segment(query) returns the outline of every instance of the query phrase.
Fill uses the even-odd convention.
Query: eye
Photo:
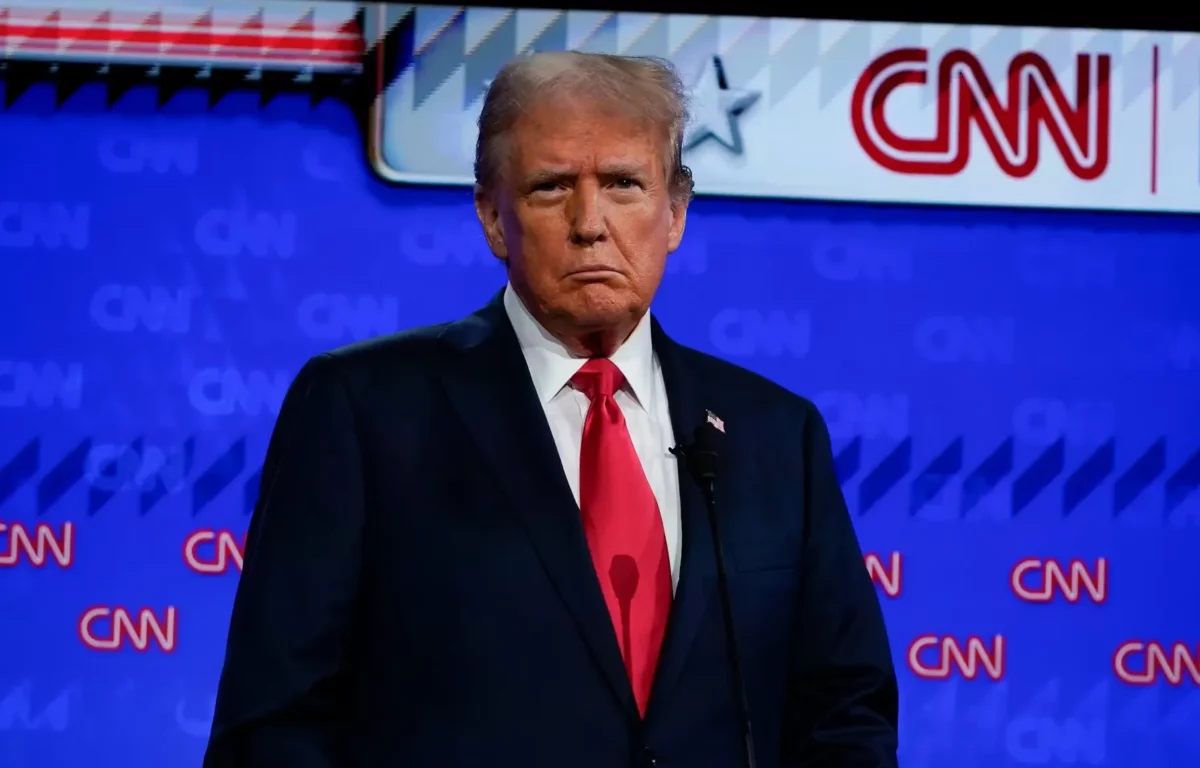
[[[560,187],[556,182],[544,182],[537,184],[533,187],[533,191],[538,192],[547,192],[554,191]]]
[[[630,177],[624,177],[617,180],[614,184],[618,189],[635,189],[641,186],[637,180]]]

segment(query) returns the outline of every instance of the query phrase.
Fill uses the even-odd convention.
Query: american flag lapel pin
[[[714,426],[720,432],[724,433],[725,431],[724,421],[718,417],[710,410],[706,410],[706,421]]]

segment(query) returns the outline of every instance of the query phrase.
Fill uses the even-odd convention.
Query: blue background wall
[[[655,309],[677,339],[747,366],[815,400],[828,418],[848,500],[865,548],[887,561],[900,552],[901,588],[895,597],[880,587],[903,687],[902,763],[906,768],[981,768],[1018,765],[1200,766],[1200,684],[1184,666],[1177,685],[1160,674],[1149,686],[1123,683],[1114,670],[1114,652],[1126,641],[1185,643],[1200,656],[1200,223],[1194,218],[702,199],[696,202]],[[184,545],[195,532],[244,531],[258,471],[285,386],[308,356],[354,339],[457,317],[484,303],[504,283],[478,232],[467,189],[390,188],[370,177],[351,112],[339,102],[283,96],[260,108],[256,95],[231,94],[210,112],[206,93],[185,91],[159,110],[150,88],[129,93],[110,111],[100,87],[86,86],[61,109],[49,88],[36,87],[0,115],[0,766],[198,766],[207,732],[237,572],[196,573]],[[1022,558],[1107,560],[1106,600],[1053,595],[1048,605],[1017,598],[1008,580]],[[908,649],[920,636],[1004,639],[1003,675],[925,679],[909,666]],[[168,653],[152,637],[145,651],[90,649],[79,629],[87,609],[175,610]],[[72,533],[69,566],[49,556],[38,566],[14,529]],[[190,550],[210,570],[223,570],[211,540]],[[92,637],[113,637],[108,618],[87,623]],[[917,654],[919,665],[937,666],[934,647]]]

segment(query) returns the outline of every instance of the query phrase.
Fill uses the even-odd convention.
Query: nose
[[[599,185],[587,179],[578,183],[571,197],[569,209],[572,242],[582,245],[588,245],[603,239],[608,233],[604,215],[602,194]]]

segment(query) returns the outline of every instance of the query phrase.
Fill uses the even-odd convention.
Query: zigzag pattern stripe
[[[1167,473],[1166,438],[1159,438],[1115,479],[1113,487],[1113,516],[1119,516]],[[1013,479],[1011,495],[1011,514],[1016,515],[1026,508],[1066,471],[1066,440],[1060,439],[1048,447]],[[911,468],[911,438],[906,438],[874,466],[869,468],[858,484],[858,515],[866,514],[904,481]],[[963,441],[961,437],[952,441],[909,482],[909,515],[917,515],[945,489],[952,479],[963,471]],[[1115,440],[1109,439],[1067,475],[1063,483],[1062,514],[1068,517],[1116,471]],[[1010,435],[962,480],[959,513],[965,516],[1003,481],[1014,473],[1014,440]],[[1164,480],[1164,514],[1168,515],[1200,488],[1200,453],[1198,449]],[[856,437],[841,450],[835,461],[840,482],[848,487],[861,469],[861,438]]]
[[[540,50],[566,50],[670,57],[686,78],[695,75],[703,58],[719,53],[732,83],[741,85],[767,73],[770,106],[780,104],[807,78],[817,77],[819,105],[825,107],[852,85],[864,66],[878,53],[902,47],[923,45],[936,53],[972,46],[970,27],[904,26],[885,40],[878,39],[880,26],[863,23],[846,28],[831,22],[782,18],[695,17],[664,14],[647,18],[643,15],[607,14],[585,35],[568,33],[592,12],[462,8],[420,7],[390,21],[392,26],[382,34],[372,31],[365,44],[370,52],[382,38],[388,48],[406,52],[397,71],[412,69],[414,105],[419,110],[443,87],[461,87],[461,91],[446,95],[466,109],[476,102],[504,62],[523,53]],[[1123,79],[1126,103],[1144,95],[1148,79],[1130,68]],[[1022,49],[1020,28],[993,37],[984,52]],[[1104,32],[1083,41],[1079,50],[1087,51],[1106,43]],[[1176,59],[1187,60],[1188,53],[1166,51],[1162,63],[1165,72]],[[1188,97],[1197,87],[1192,79],[1189,86],[1177,86],[1176,102]],[[1112,57],[1112,73],[1122,72],[1122,54]],[[929,88],[922,97],[928,107],[935,91]],[[1141,48],[1154,42],[1148,38],[1137,42]],[[933,41],[925,38],[934,30],[940,33]],[[521,29],[539,25],[533,34]],[[461,71],[461,80],[450,83]]]
[[[87,459],[91,451],[92,443],[91,438],[86,438],[67,454],[42,477],[38,484],[37,493],[37,515],[42,516],[75,485],[84,477]]]
[[[1024,509],[1048,486],[1051,481],[1063,472],[1065,464],[1065,439],[1061,438],[1048,448],[1023,472],[1014,481],[1012,489],[1012,515],[1017,515]]]
[[[1070,514],[1096,489],[1105,478],[1112,474],[1115,468],[1115,441],[1110,439],[1093,453],[1075,472],[1068,476],[1064,484],[1063,501],[1063,514]]]
[[[966,470],[964,437],[954,438],[914,474],[912,437],[904,438],[873,466],[863,467],[863,438],[854,437],[835,454],[834,467],[839,481],[849,492],[857,481],[857,515],[866,515],[908,479],[908,514],[918,515],[961,475],[959,515],[966,515],[1005,480],[1012,477],[1011,515],[1023,512],[1057,480],[1062,479],[1061,513],[1068,518],[1108,480],[1113,481],[1112,514],[1118,518],[1153,486],[1161,483],[1164,495],[1163,513],[1169,515],[1200,489],[1200,450],[1195,451],[1172,471],[1167,462],[1167,439],[1160,436],[1118,474],[1115,439],[1106,441],[1068,472],[1065,441],[1059,438],[1019,471],[1014,468],[1014,437],[1006,437],[978,465]],[[27,486],[34,485],[35,515],[44,517],[71,491],[83,482],[86,490],[84,512],[91,517],[111,507],[113,500],[125,494],[136,495],[138,515],[148,515],[169,494],[185,487],[189,490],[193,517],[211,507],[234,483],[239,483],[241,514],[252,514],[262,480],[262,464],[250,469],[246,436],[236,439],[195,476],[196,437],[190,435],[172,449],[150,476],[140,477],[147,454],[145,438],[138,436],[114,457],[93,468],[96,477],[86,477],[94,440],[87,436],[66,452],[47,455],[41,438],[34,437],[0,463],[0,510]]]
[[[39,438],[34,438],[11,459],[0,468],[0,506],[4,503],[24,485],[35,477],[39,468],[40,456],[40,442]]]
[[[242,473],[246,464],[246,438],[242,437],[233,443],[226,452],[217,458],[192,484],[192,515],[196,516]]]
[[[911,485],[909,511],[911,515],[915,515],[931,501],[939,495],[951,478],[962,471],[963,463],[963,441],[960,436],[950,443],[943,452],[927,465],[925,469],[914,479]]]
[[[1122,512],[1155,480],[1166,470],[1166,454],[1165,439],[1161,438],[1123,473],[1118,477],[1114,486],[1114,517]]]
[[[100,469],[97,479],[114,477],[119,475],[121,467],[128,466],[140,461],[140,457],[144,454],[144,442],[142,437],[138,437],[130,445],[125,448],[119,456],[105,463]],[[95,516],[116,494],[122,485],[114,482],[110,483],[97,482],[93,481],[90,486],[88,493],[88,516]]]
[[[189,437],[180,447],[173,451],[166,461],[165,466],[144,484],[140,496],[139,513],[144,517],[177,485],[182,483],[190,473],[193,465],[195,448],[195,438]]]
[[[906,438],[885,458],[869,472],[859,486],[860,514],[864,514],[872,508],[905,476],[909,473],[911,466],[912,442],[911,438]]]

